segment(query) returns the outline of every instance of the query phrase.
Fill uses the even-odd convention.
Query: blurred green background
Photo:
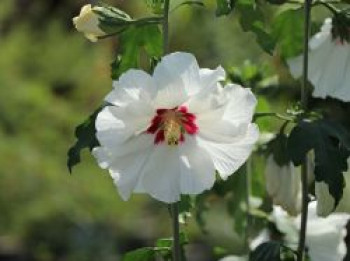
[[[74,141],[74,130],[100,103],[111,88],[110,67],[117,49],[117,40],[105,40],[92,44],[73,28],[71,19],[78,14],[81,6],[89,2],[80,0],[0,0],[0,240],[0,260],[34,260],[40,261],[63,260],[118,260],[123,252],[142,246],[153,245],[155,238],[171,236],[169,213],[166,206],[151,199],[145,195],[134,195],[130,201],[124,203],[119,197],[107,172],[100,170],[87,150],[83,155],[83,163],[77,166],[70,175],[66,167],[66,154],[69,147]],[[276,63],[262,52],[255,42],[252,34],[242,32],[234,16],[216,18],[214,1],[206,1],[207,8],[184,7],[170,15],[171,50],[190,51],[198,57],[201,67],[216,67],[219,63],[228,68],[242,65],[246,59],[263,66]],[[233,231],[232,221],[224,216],[223,206],[217,203],[208,216],[211,232],[205,236],[192,220],[185,229],[189,231],[192,244],[189,246],[190,260],[213,260],[212,247],[220,244],[232,251],[243,251],[243,242]],[[146,16],[147,10],[144,1],[137,0],[119,1],[107,1],[137,17]],[[268,111],[270,104],[261,99],[258,106],[261,110]],[[280,108],[287,108],[288,102]],[[285,104],[283,98],[279,104]]]

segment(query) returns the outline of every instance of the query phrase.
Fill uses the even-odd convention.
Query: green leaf
[[[156,252],[153,248],[149,247],[144,247],[146,248],[141,248],[127,253],[127,254],[123,256],[122,261],[155,261],[156,259]]]
[[[179,204],[179,211],[180,213],[185,212],[190,212],[194,205],[194,203],[192,197],[188,195],[181,195],[181,198]]]
[[[303,46],[303,41],[304,15],[303,8],[297,9],[289,9],[279,14],[273,19],[272,26],[272,34],[274,39],[277,43],[277,47],[279,52],[284,59],[291,57],[297,56],[302,52]]]
[[[173,239],[174,238],[161,238],[163,239],[158,239],[156,242],[156,248],[157,250],[162,256],[165,260],[171,260],[172,255]],[[186,260],[185,256],[185,252],[184,247],[189,241],[187,236],[188,235],[183,232],[180,232],[180,244],[181,250],[182,260]]]
[[[76,143],[69,149],[68,154],[67,166],[70,172],[72,172],[72,168],[81,161],[80,154],[83,149],[87,148],[91,151],[95,147],[99,146],[99,143],[95,135],[96,131],[95,126],[95,121],[97,114],[101,111],[102,107],[99,107],[94,113],[89,116],[87,120],[86,120],[81,124],[77,126],[75,132],[75,136],[77,139]]]
[[[270,153],[272,154],[275,161],[279,166],[283,166],[288,165],[291,161],[290,157],[288,152],[287,145],[288,138],[285,133],[278,133],[275,138],[270,141],[267,145],[267,150],[270,155]]]
[[[171,237],[167,238],[162,238],[157,240],[156,242],[156,246],[159,247],[167,247],[171,248],[173,243],[173,238]],[[180,232],[180,245],[183,246],[187,244],[189,242],[187,234],[183,232]]]
[[[234,0],[216,0],[217,6],[216,12],[216,16],[228,15],[229,14],[233,11],[234,7]]]
[[[257,42],[265,52],[271,54],[274,49],[275,45],[275,41],[267,30],[268,26],[266,25],[264,16],[260,8],[257,4],[255,0],[238,0],[236,4],[237,10],[240,14],[240,18],[239,20],[243,31],[248,32],[253,32],[256,36]]]
[[[204,217],[204,213],[209,210],[209,205],[207,199],[210,194],[209,192],[204,192],[204,193],[197,195],[195,199],[195,209],[194,207],[195,213],[195,219],[198,225],[202,232],[203,233],[207,233],[206,227],[205,229],[206,223]]]
[[[251,261],[281,261],[280,255],[281,251],[281,243],[274,241],[270,241],[260,245],[250,254],[249,259]]]
[[[119,54],[116,60],[111,64],[112,70],[112,79],[117,79],[123,73],[129,69],[134,68],[140,68],[140,55],[143,48],[150,59],[156,59],[160,57],[162,53],[162,41],[161,34],[159,28],[155,25],[145,25],[143,26],[131,26],[120,35],[120,46]]]
[[[335,209],[343,195],[344,180],[343,173],[348,169],[347,160],[350,154],[350,136],[346,129],[340,124],[323,119],[312,121],[302,121],[292,130],[287,143],[288,150],[293,163],[298,166],[301,165],[307,153],[311,150],[313,150],[315,155],[315,180],[318,182],[324,182],[328,185],[330,194],[334,199],[334,207]]]
[[[164,4],[165,1],[163,0],[145,0],[147,5],[152,11],[155,14],[163,14]]]
[[[126,13],[123,11],[119,9],[112,6],[106,5],[108,4],[102,4],[98,6],[93,8],[93,12],[97,14],[98,15],[99,23],[99,28],[107,34],[115,34],[122,31],[123,30],[127,27],[131,25],[134,20]]]

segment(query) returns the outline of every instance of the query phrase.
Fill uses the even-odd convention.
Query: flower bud
[[[291,162],[288,164],[283,166],[279,166],[271,154],[267,159],[266,167],[265,172],[266,183],[266,187],[268,194],[272,197],[274,204],[279,205],[289,213],[289,214],[294,216],[300,213],[301,207],[301,191],[300,174],[296,169]]]
[[[89,3],[88,5],[83,6],[80,12],[79,16],[73,18],[73,23],[78,31],[84,33],[85,37],[89,39],[90,41],[95,42],[101,37],[105,36],[109,34],[113,34],[117,33],[123,29],[133,21],[129,15],[122,11],[113,7],[109,6],[96,6],[92,7]]]
[[[73,18],[73,22],[75,26],[78,31],[84,33],[85,35],[90,41],[95,42],[97,41],[98,37],[106,35],[104,34],[106,33],[99,28],[99,23],[98,14],[94,13],[93,9],[90,4],[83,6],[80,12],[79,16]]]

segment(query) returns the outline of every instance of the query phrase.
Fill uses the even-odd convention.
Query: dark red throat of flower
[[[198,127],[195,122],[196,118],[193,113],[189,113],[186,107],[182,106],[171,109],[157,109],[156,114],[153,118],[149,127],[146,132],[150,134],[155,134],[154,143],[158,144],[165,141],[169,145],[177,145],[180,143],[185,141],[185,134],[193,135],[198,132]]]

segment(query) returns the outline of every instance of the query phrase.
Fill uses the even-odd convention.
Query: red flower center
[[[151,124],[148,128],[146,132],[150,134],[155,134],[154,143],[158,144],[164,141],[166,141],[168,145],[177,145],[185,140],[185,133],[192,135],[196,134],[198,131],[198,127],[195,122],[196,118],[194,114],[189,112],[185,106],[183,106],[170,109],[157,109],[156,114],[152,119]]]

